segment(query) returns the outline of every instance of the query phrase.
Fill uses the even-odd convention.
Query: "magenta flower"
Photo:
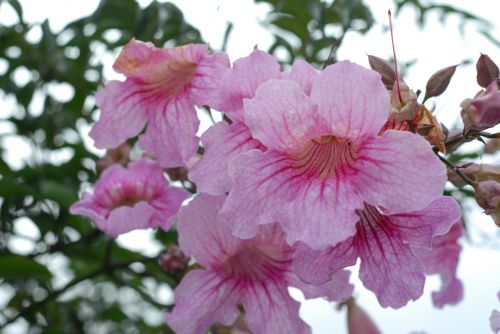
[[[464,235],[464,229],[460,220],[454,224],[446,234],[435,236],[432,240],[432,249],[427,249],[419,247],[413,247],[414,252],[423,264],[425,269],[425,273],[429,275],[435,274],[439,274],[441,278],[442,284],[441,290],[432,293],[432,298],[434,306],[441,308],[446,305],[454,305],[461,301],[463,297],[463,284],[456,276],[457,267],[462,247],[458,243],[459,238]]]
[[[189,177],[197,185],[197,189],[201,192],[217,195],[223,194],[231,190],[232,182],[228,173],[229,165],[232,159],[239,154],[254,149],[266,150],[261,143],[252,137],[252,134],[244,122],[243,105],[244,99],[253,98],[259,85],[273,78],[284,78],[297,81],[306,93],[310,92],[313,78],[319,73],[308,63],[300,60],[294,63],[290,72],[280,72],[279,65],[273,56],[255,49],[250,56],[237,60],[232,68],[226,72],[221,81],[217,95],[220,99],[220,103],[213,106],[218,110],[223,111],[235,121],[231,124],[220,122],[211,127],[202,135],[201,140],[204,146],[204,154],[196,165],[190,170]]]
[[[234,184],[221,212],[228,219],[232,233],[241,238],[250,238],[257,233],[258,225],[279,221],[285,230],[290,244],[300,240],[315,248],[324,248],[338,243],[354,235],[357,218],[355,210],[364,208],[364,203],[383,208],[392,213],[399,213],[422,209],[435,199],[441,196],[446,180],[446,170],[425,140],[419,136],[408,132],[388,131],[382,136],[377,135],[387,119],[389,111],[389,98],[378,73],[345,61],[331,66],[313,78],[309,96],[303,86],[292,80],[269,80],[259,86],[254,98],[245,101],[245,121],[253,137],[265,145],[266,151],[254,150],[236,156],[230,163],[229,172]]]
[[[257,236],[248,240],[241,240],[232,235],[225,220],[220,217],[219,212],[225,197],[200,194],[180,211],[178,229],[180,246],[185,253],[194,257],[203,268],[189,271],[175,290],[175,307],[172,313],[166,314],[167,323],[175,332],[188,334],[205,333],[212,324],[231,325],[239,315],[239,305],[244,308],[246,325],[254,333],[306,333],[311,330],[299,317],[299,303],[292,299],[288,292],[288,286],[294,286],[300,288],[308,298],[325,296],[332,300],[343,300],[351,295],[353,286],[348,283],[348,273],[344,271],[339,272],[321,286],[313,286],[302,283],[291,270],[292,258],[294,249],[287,244],[280,227],[276,224],[261,227]]]
[[[496,80],[490,83],[486,89],[480,93],[473,99],[464,101],[462,105],[464,108],[461,113],[462,118],[466,127],[471,129],[482,130],[493,127],[500,123],[500,91]]]
[[[222,53],[209,53],[207,45],[189,45],[168,49],[156,48],[150,43],[144,43],[133,39],[123,49],[114,65],[114,70],[127,76],[125,81],[111,81],[96,94],[96,104],[101,110],[101,117],[89,133],[98,148],[115,148],[129,138],[138,135],[148,122],[147,130],[140,138],[141,147],[155,155],[163,167],[174,167],[184,165],[196,152],[198,144],[197,132],[199,123],[193,104],[203,105],[211,103],[221,75],[229,65],[228,57]]]
[[[183,189],[170,187],[160,167],[156,162],[143,158],[129,164],[127,169],[119,165],[113,165],[104,171],[95,185],[93,194],[85,192],[82,199],[72,205],[70,209],[71,213],[85,216],[92,220],[100,230],[112,237],[137,229],[143,229],[159,227],[166,230],[171,226],[173,218],[177,213],[183,201],[189,197],[189,193]]]
[[[357,210],[358,220],[356,227],[357,233],[340,244],[321,251],[311,249],[304,244],[299,247],[294,257],[294,268],[299,278],[310,284],[321,284],[330,279],[332,274],[341,269],[355,264],[358,256],[361,260],[359,276],[366,288],[374,292],[381,306],[386,307],[399,308],[407,304],[408,300],[416,300],[422,295],[425,281],[425,274],[424,267],[411,247],[423,247],[430,248],[433,236],[443,234],[450,229],[451,225],[460,218],[460,210],[458,204],[450,197],[443,197],[436,200],[423,210],[394,215],[385,215],[372,206],[366,205],[363,210]]]

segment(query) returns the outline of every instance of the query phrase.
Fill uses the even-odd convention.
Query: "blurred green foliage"
[[[0,274],[1,291],[10,296],[0,314],[0,328],[20,318],[27,320],[31,332],[62,333],[153,333],[168,332],[166,325],[149,322],[148,312],[163,312],[165,308],[154,297],[161,287],[175,287],[177,280],[161,270],[155,258],[146,258],[137,253],[121,247],[94,229],[91,223],[68,213],[68,208],[77,198],[82,183],[91,184],[96,180],[95,162],[98,157],[85,148],[82,128],[92,123],[95,109],[93,98],[95,91],[103,82],[102,54],[115,53],[133,37],[162,46],[171,46],[201,41],[200,32],[184,20],[182,12],[171,3],[154,1],[142,9],[135,0],[102,0],[93,14],[70,23],[60,31],[52,31],[48,22],[33,24],[24,22],[22,6],[17,0],[5,0],[0,6],[11,6],[17,14],[18,22],[11,26],[0,25],[0,57],[7,65],[6,71],[0,78],[0,95],[3,101],[13,101],[11,109],[0,120],[0,125],[11,130],[0,132]],[[271,54],[284,48],[289,63],[299,56],[321,67],[327,59],[332,46],[339,47],[347,31],[367,32],[375,23],[369,7],[361,0],[338,0],[327,2],[316,0],[256,0],[273,6],[267,21],[276,39],[270,50]],[[8,138],[16,138],[28,144],[31,152],[29,158],[17,167],[5,160]],[[425,7],[417,1],[397,1],[398,9],[411,4],[419,8],[423,22],[427,11],[442,10],[444,15],[460,13],[467,20],[481,20],[451,7]],[[24,236],[17,226],[22,219],[32,221],[38,232],[35,238]],[[52,86],[62,84],[71,88],[71,97],[64,101],[50,90]],[[27,254],[20,254],[14,243],[27,237],[35,247]],[[159,232],[155,236],[163,244],[177,241],[175,232]],[[26,83],[15,80],[16,74],[21,70],[30,74]],[[35,40],[28,35],[37,30],[41,38]],[[230,38],[231,24],[225,36]],[[35,111],[37,104],[41,106],[41,112]]]

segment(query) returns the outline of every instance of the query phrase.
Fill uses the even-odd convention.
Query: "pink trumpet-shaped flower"
[[[343,270],[320,286],[313,286],[302,283],[291,270],[292,258],[294,249],[287,244],[278,224],[262,226],[254,238],[247,240],[239,239],[233,236],[227,226],[227,222],[219,216],[219,211],[224,201],[224,196],[215,196],[200,194],[180,211],[178,229],[180,246],[185,253],[194,257],[203,268],[189,271],[175,290],[175,307],[172,313],[165,314],[167,322],[177,333],[190,334],[204,333],[213,324],[231,325],[239,315],[239,304],[244,308],[246,325],[254,333],[307,333],[311,330],[299,317],[299,303],[292,299],[287,291],[289,286],[299,287],[309,299],[324,296],[332,300],[345,300],[351,295],[353,286],[348,283],[348,273]]]
[[[254,98],[245,101],[245,121],[253,137],[265,145],[266,151],[252,150],[238,155],[230,163],[229,172],[234,185],[221,212],[228,219],[232,233],[241,238],[250,238],[256,234],[259,225],[279,221],[286,232],[290,245],[299,240],[316,249],[332,246],[352,236],[356,231],[355,225],[357,218],[355,210],[364,208],[364,203],[383,208],[392,213],[399,213],[422,209],[435,199],[441,196],[446,179],[446,170],[425,140],[419,136],[409,132],[387,131],[381,136],[377,135],[387,119],[389,111],[389,98],[378,73],[344,61],[331,66],[313,78],[309,96],[303,86],[292,80],[269,80],[259,86]]]
[[[129,164],[128,169],[118,165],[113,165],[104,171],[95,185],[93,194],[85,192],[82,199],[72,205],[70,209],[70,213],[86,216],[95,223],[97,227],[108,235],[114,237],[132,230],[160,227],[165,230],[170,228],[173,218],[177,213],[183,201],[189,197],[189,193],[183,189],[170,187],[160,167],[156,162],[143,158]]]
[[[144,150],[154,153],[163,167],[174,167],[184,165],[196,152],[198,145],[197,133],[199,122],[193,104],[203,105],[211,103],[221,75],[229,65],[228,57],[222,53],[209,53],[207,45],[192,44],[170,49],[156,48],[150,43],[145,43],[132,39],[123,49],[113,66],[116,71],[126,76],[126,81],[111,81],[96,94],[96,104],[101,110],[101,117],[89,133],[98,148],[115,148],[129,138],[138,135],[147,122],[147,130],[140,138],[140,145]]]
[[[303,244],[299,246],[294,258],[294,268],[299,278],[310,284],[321,284],[330,279],[332,274],[341,269],[355,264],[358,257],[361,261],[359,275],[365,287],[374,292],[381,306],[386,307],[399,308],[407,304],[408,300],[416,300],[422,295],[425,281],[425,270],[419,258],[414,252],[412,247],[423,247],[430,248],[433,236],[445,233],[460,216],[460,211],[457,203],[450,197],[444,197],[433,202],[424,210],[394,215],[385,215],[372,206],[366,205],[364,209],[357,211],[358,219],[356,226],[357,232],[354,236],[335,246],[322,251],[314,250]]]
[[[462,247],[458,243],[459,238],[464,235],[464,229],[461,221],[455,223],[447,233],[433,237],[432,242],[432,249],[427,249],[419,247],[413,247],[414,252],[423,264],[425,269],[425,273],[429,275],[435,274],[439,274],[441,278],[442,284],[441,290],[432,293],[432,298],[434,306],[441,308],[445,305],[454,305],[461,301],[463,297],[463,284],[456,276],[457,267]]]
[[[496,310],[493,310],[490,317],[490,326],[491,328],[494,333],[498,333],[500,330],[500,312]],[[497,296],[500,302],[500,292],[498,292]]]
[[[378,328],[374,322],[363,308],[359,306],[355,303],[354,299],[350,298],[346,303],[348,308],[348,334],[382,334]]]
[[[231,160],[239,154],[254,149],[266,150],[261,143],[252,137],[252,134],[245,123],[243,111],[243,101],[248,98],[253,98],[258,87],[263,83],[274,78],[282,78],[297,81],[306,93],[310,92],[313,78],[319,73],[311,65],[304,61],[296,61],[289,72],[280,72],[280,67],[274,57],[260,50],[254,50],[249,56],[237,60],[232,68],[226,71],[220,82],[219,89],[215,95],[219,97],[219,102],[212,106],[220,111],[224,111],[233,121],[231,125],[223,121],[216,124],[206,131],[201,138],[204,148],[204,154],[196,165],[190,170],[189,177],[197,185],[197,189],[201,192],[217,195],[230,191],[232,183],[228,170]]]

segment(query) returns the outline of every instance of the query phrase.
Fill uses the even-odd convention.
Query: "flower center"
[[[292,261],[292,255],[286,253],[285,254],[283,248],[272,245],[265,246],[254,246],[245,248],[230,258],[225,264],[224,269],[233,277],[241,280],[250,281],[263,281],[280,279],[284,275],[285,275]]]
[[[298,173],[319,178],[323,180],[333,177],[338,177],[346,173],[354,164],[358,157],[358,149],[349,139],[336,137],[329,135],[315,138],[306,143],[291,153],[292,166]]]
[[[184,88],[187,85],[191,82],[195,75],[197,64],[189,61],[171,60],[172,61],[167,61],[161,64],[161,68],[157,69],[157,75],[152,75],[148,83],[147,81],[148,90],[152,92],[160,92],[166,95],[165,98],[170,98],[180,93]]]
[[[119,182],[108,188],[101,199],[104,206],[111,210],[124,206],[132,207],[136,204],[142,201],[151,202],[157,193],[155,187],[144,182],[139,181],[135,183]]]

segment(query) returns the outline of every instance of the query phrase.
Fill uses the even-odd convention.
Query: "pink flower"
[[[93,194],[85,192],[82,199],[72,205],[70,209],[70,213],[86,216],[95,223],[97,227],[111,237],[137,229],[142,229],[160,227],[166,230],[171,226],[173,218],[177,213],[183,201],[189,197],[189,193],[183,189],[170,187],[159,165],[152,161],[144,158],[133,162],[126,169],[120,165],[111,166],[104,171],[95,185]]]
[[[413,247],[423,247],[430,248],[433,236],[445,233],[460,216],[460,211],[456,202],[450,197],[444,197],[432,202],[425,210],[393,215],[385,215],[372,206],[366,205],[364,209],[356,211],[359,217],[356,226],[357,231],[355,235],[334,247],[330,247],[323,251],[313,250],[303,244],[298,248],[294,258],[294,268],[299,278],[310,284],[321,284],[330,279],[332,274],[341,269],[355,264],[358,256],[361,260],[359,276],[366,288],[374,292],[381,306],[386,307],[399,308],[407,304],[408,300],[416,300],[422,295],[425,281],[425,271],[419,258],[413,251]]]
[[[204,148],[204,153],[199,162],[190,170],[189,177],[196,184],[198,191],[216,195],[223,194],[231,190],[232,182],[228,173],[229,165],[232,159],[239,154],[254,149],[266,150],[261,143],[252,137],[252,134],[245,123],[243,111],[243,101],[248,98],[253,98],[257,89],[262,83],[274,78],[284,78],[296,81],[308,93],[310,92],[313,78],[319,73],[308,63],[300,60],[294,63],[290,72],[281,72],[279,66],[274,57],[262,51],[254,50],[249,56],[237,60],[232,68],[226,72],[221,80],[217,95],[220,102],[213,105],[216,109],[223,111],[232,119],[234,123],[219,122],[206,131],[201,138]]]
[[[422,209],[435,199],[441,196],[446,180],[446,170],[423,138],[412,133],[388,130],[383,136],[378,136],[379,131],[386,121],[389,113],[389,98],[378,73],[345,61],[331,66],[313,78],[309,97],[303,86],[292,80],[269,80],[259,86],[254,98],[245,101],[245,121],[253,138],[258,140],[266,147],[267,151],[253,150],[237,155],[229,164],[229,173],[233,182],[233,187],[224,205],[222,213],[228,219],[232,233],[241,238],[250,238],[257,233],[258,225],[279,221],[285,230],[290,244],[300,240],[317,249],[336,244],[354,235],[357,218],[354,210],[363,208],[365,203],[383,208],[392,213],[399,213]]]
[[[346,303],[348,308],[348,334],[381,334],[381,332],[373,321],[363,308],[362,308],[355,303],[354,299],[350,298]]]
[[[144,149],[155,154],[161,165],[167,167],[183,166],[195,153],[198,146],[197,132],[199,123],[193,104],[203,105],[212,103],[213,95],[218,83],[219,78],[229,65],[227,55],[220,53],[209,54],[207,45],[189,45],[168,49],[156,48],[150,43],[145,43],[132,39],[123,49],[114,65],[114,70],[127,76],[125,81],[111,81],[96,94],[96,104],[101,110],[100,118],[89,133],[98,148],[115,148],[129,138],[138,135],[148,122],[147,130],[140,138],[140,145]]]
[[[491,328],[494,333],[498,333],[500,330],[500,312],[496,310],[493,310],[490,317],[490,324]],[[497,295],[497,296],[500,301],[500,291]]]
[[[425,273],[429,275],[435,274],[439,274],[441,278],[442,284],[441,290],[432,293],[432,298],[434,306],[441,308],[445,305],[454,305],[461,301],[463,297],[463,284],[456,276],[457,267],[462,247],[458,244],[458,240],[464,233],[464,229],[460,220],[454,224],[446,234],[433,237],[432,242],[432,249],[427,249],[419,247],[413,247],[414,252],[423,264],[425,269]]]
[[[477,95],[473,100],[466,100],[461,104],[464,108],[461,113],[462,118],[466,127],[471,129],[482,130],[493,127],[500,122],[500,91],[496,80],[490,83],[485,91],[483,91]]]
[[[254,333],[306,333],[311,330],[299,317],[299,303],[292,299],[288,292],[288,286],[299,287],[309,299],[324,296],[332,300],[342,300],[351,296],[352,286],[348,282],[348,274],[345,270],[337,273],[332,279],[317,287],[302,283],[291,270],[293,248],[286,243],[279,225],[269,225],[261,227],[258,234],[252,239],[242,240],[233,236],[227,226],[227,222],[219,216],[219,212],[225,197],[200,194],[180,211],[178,229],[180,246],[185,253],[194,257],[203,268],[189,271],[175,290],[175,307],[172,313],[166,314],[167,323],[176,333],[204,333],[213,324],[231,325],[239,315],[239,304],[244,308],[246,325]]]

